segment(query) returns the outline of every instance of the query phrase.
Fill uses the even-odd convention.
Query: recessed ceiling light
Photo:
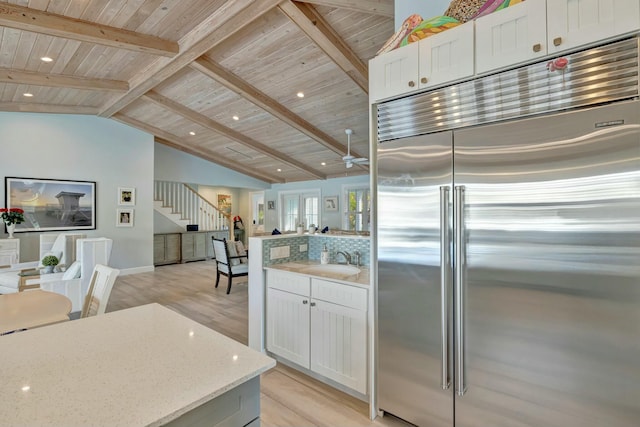
[[[305,96],[303,92],[298,92],[297,95],[299,98],[304,98],[304,96]]]
[[[326,162],[321,162],[322,167],[323,166],[326,166]]]
[[[52,62],[53,60],[52,58],[45,56],[44,57],[40,57],[41,61],[46,62]]]
[[[282,169],[278,168],[277,171],[278,172],[282,172]]]
[[[195,132],[191,131],[188,133],[193,136],[197,135],[196,134]]]
[[[33,97],[33,94],[31,93],[23,93],[23,96],[26,97]]]
[[[238,121],[239,119],[240,118],[236,115],[235,114],[232,118],[234,119],[232,120]]]

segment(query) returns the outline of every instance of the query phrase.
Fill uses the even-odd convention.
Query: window
[[[343,187],[344,200],[345,202],[343,227],[345,230],[358,231],[370,231],[370,211],[371,205],[369,188],[357,187]]]
[[[281,205],[282,206],[280,220],[280,225],[281,231],[295,231],[298,224],[302,224],[305,229],[311,224],[319,225],[320,218],[319,215],[319,206],[320,194],[319,190],[301,192],[286,192],[280,193]]]
[[[252,202],[252,221],[254,228],[254,230],[260,232],[264,231],[265,210],[264,199],[264,192],[257,192],[255,193],[250,193]]]

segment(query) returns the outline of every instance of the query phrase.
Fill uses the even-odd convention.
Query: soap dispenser
[[[323,251],[322,249],[320,260],[321,264],[329,264],[329,253],[326,244],[323,247]]]

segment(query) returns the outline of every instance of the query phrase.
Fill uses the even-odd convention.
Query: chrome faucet
[[[342,254],[344,257],[346,261],[346,264],[349,265],[351,264],[351,255],[347,252],[341,251],[337,251],[336,254],[336,256]]]
[[[354,253],[355,259],[355,265],[356,267],[360,267],[361,261],[361,254],[360,252],[356,250]]]

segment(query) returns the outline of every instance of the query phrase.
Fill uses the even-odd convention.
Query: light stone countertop
[[[155,426],[164,424],[274,367],[276,362],[267,356],[158,304],[150,304],[0,337],[0,425],[20,426]]]
[[[269,269],[289,271],[295,273],[329,280],[362,287],[369,288],[370,283],[369,278],[369,269],[365,267],[358,267],[361,271],[356,274],[345,274],[328,271],[319,273],[316,269],[312,274],[307,271],[310,267],[320,266],[321,264],[316,260],[309,260],[307,261],[297,261],[278,264],[272,264],[264,267],[265,269]],[[330,265],[344,265],[342,264],[327,264]]]

